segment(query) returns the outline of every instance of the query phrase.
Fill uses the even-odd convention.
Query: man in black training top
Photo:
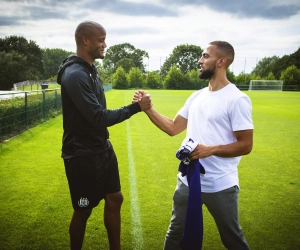
[[[71,249],[81,249],[84,237],[87,220],[91,214],[93,208],[97,206],[101,200],[105,199],[104,214],[104,223],[107,231],[110,249],[120,249],[120,210],[123,199],[121,191],[117,159],[109,139],[108,127],[126,120],[136,113],[149,109],[152,105],[150,96],[146,96],[141,102],[130,104],[122,108],[110,110],[106,109],[106,101],[102,85],[93,62],[99,58],[104,59],[106,32],[101,25],[95,22],[88,21],[78,24],[75,34],[77,49],[76,54],[69,57],[60,65],[58,73],[58,82],[61,86],[64,134],[63,134],[62,157],[64,161],[66,174],[68,181],[74,211],[69,228]]]

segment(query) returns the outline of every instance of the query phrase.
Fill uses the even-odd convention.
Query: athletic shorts
[[[111,148],[104,152],[96,155],[74,158],[68,159],[64,159],[65,170],[68,181],[72,203],[74,210],[83,209],[90,209],[97,206],[102,199],[104,198],[106,193],[112,193],[119,192],[121,189],[117,159],[114,150]]]

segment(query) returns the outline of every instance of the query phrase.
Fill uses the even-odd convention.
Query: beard
[[[104,59],[104,54],[101,54],[97,51],[95,51],[94,56],[95,54],[95,59]]]
[[[201,79],[205,79],[205,80],[209,79],[214,75],[216,67],[214,64],[213,66],[208,69],[203,71],[199,74],[199,78]]]
[[[93,48],[95,49],[91,49],[90,52],[91,57],[95,60],[96,59],[104,59],[104,54],[101,54],[97,48]]]

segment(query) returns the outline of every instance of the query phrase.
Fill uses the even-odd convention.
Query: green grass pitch
[[[241,191],[239,200],[240,222],[251,249],[279,249],[300,250],[300,244],[300,125],[300,92],[246,91],[253,103],[254,145],[252,152],[243,158],[239,166],[239,171]],[[0,145],[0,249],[69,249],[68,227],[72,209],[61,156],[62,117],[58,116]],[[140,113],[128,120],[109,128],[111,140],[118,158],[124,202],[122,208],[122,229],[121,242],[123,250],[152,249],[162,249],[165,235],[171,215],[172,194],[175,188],[177,170],[179,162],[175,157],[175,153],[185,135],[185,132],[171,138],[155,127],[144,113]],[[172,119],[193,91],[149,90],[155,107],[160,112]],[[88,223],[83,249],[109,249],[103,224],[103,202],[94,210]],[[216,250],[224,249],[213,220],[204,206],[204,236],[203,249]],[[134,90],[112,90],[106,93],[108,107],[112,109],[129,104],[133,96]]]

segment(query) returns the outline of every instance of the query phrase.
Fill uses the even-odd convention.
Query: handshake
[[[141,111],[146,111],[152,107],[152,103],[150,94],[146,94],[146,92],[142,90],[137,90],[134,95],[133,100],[132,98],[132,103],[138,102],[139,106],[140,104]]]

